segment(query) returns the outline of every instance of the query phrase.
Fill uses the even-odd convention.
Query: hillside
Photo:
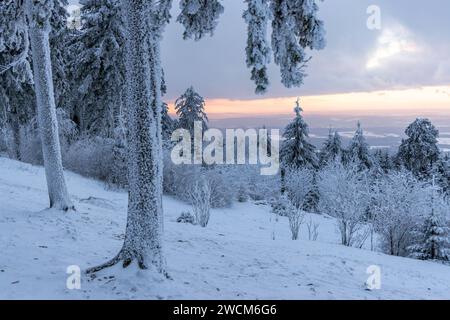
[[[291,241],[287,220],[281,217],[277,222],[267,206],[251,203],[235,204],[231,209],[213,210],[210,225],[205,229],[175,222],[181,212],[189,210],[189,206],[167,197],[164,199],[165,219],[165,247],[169,273],[173,280],[166,280],[151,272],[144,272],[131,268],[124,271],[119,267],[103,271],[94,279],[83,277],[80,290],[67,290],[66,285],[66,267],[78,264],[82,269],[99,264],[114,256],[120,248],[126,221],[127,194],[123,192],[107,191],[102,183],[67,172],[67,179],[70,192],[78,212],[66,214],[45,209],[48,202],[43,168],[20,163],[0,157],[0,299],[107,299],[112,298],[131,299],[365,299],[450,299],[450,267],[439,264],[389,256],[379,253],[340,246],[332,218],[314,215],[310,217],[320,224],[318,241],[308,241],[306,227],[302,227],[300,241]],[[365,286],[367,267],[378,264],[382,271],[382,290],[368,291]]]

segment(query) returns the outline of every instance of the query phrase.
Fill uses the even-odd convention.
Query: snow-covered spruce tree
[[[373,161],[369,146],[365,138],[363,130],[361,126],[360,122],[358,122],[357,127],[355,134],[350,143],[348,149],[346,153],[346,162],[358,163],[360,169],[363,170],[370,169],[373,165]]]
[[[41,137],[44,160],[50,203],[50,207],[66,211],[73,208],[67,189],[62,164],[60,143],[58,133],[58,128],[53,83],[51,57],[49,42],[49,36],[51,29],[50,23],[56,0],[25,0],[27,1],[12,2],[20,7],[20,16],[26,14],[27,26],[23,25],[24,17],[20,17],[20,21],[8,21],[14,26],[20,28],[26,28],[29,34],[32,54],[33,71],[33,78],[35,86],[36,99],[39,128]],[[28,50],[24,50],[23,55],[28,56]]]
[[[312,182],[310,185],[309,191],[307,195],[306,196],[305,202],[303,206],[303,210],[307,212],[314,213],[319,213],[320,194],[317,182],[317,173],[318,172],[314,171],[312,173],[313,177]]]
[[[342,141],[340,136],[338,132],[336,131],[332,133],[331,128],[327,139],[324,143],[322,148],[320,152],[320,165],[325,166],[328,164],[337,160],[342,160]]]
[[[34,92],[32,88],[32,73],[30,67],[30,60],[27,54],[29,42],[26,26],[25,16],[23,13],[23,7],[17,3],[12,1],[0,2],[0,10],[2,17],[0,21],[0,111],[5,125],[4,129],[8,132],[7,137],[8,150],[11,157],[20,160],[20,129],[22,125],[34,116],[34,103],[30,102],[34,100]]]
[[[438,140],[439,132],[430,121],[431,120],[419,118],[409,125],[405,132],[408,138],[403,140],[399,148],[397,159],[398,163],[414,173],[414,174],[420,178],[430,178],[429,173],[434,164],[438,161],[440,152],[438,146]]]
[[[80,131],[83,133],[113,138],[118,124],[118,118],[123,108],[124,65],[123,58],[124,39],[123,26],[120,10],[120,0],[80,0],[81,8],[82,25],[81,30],[71,44],[70,50],[74,52],[70,65],[72,81],[77,85],[77,98],[75,102],[74,111],[80,123]]]
[[[51,30],[49,38],[53,76],[55,100],[57,108],[63,108],[67,111],[68,106],[67,105],[67,97],[70,91],[70,85],[68,79],[68,74],[67,70],[68,64],[68,52],[67,41],[70,31],[67,24],[67,20],[69,15],[66,9],[68,2],[67,0],[55,0],[50,20]]]
[[[283,137],[284,139],[280,153],[282,164],[287,167],[294,167],[298,168],[302,167],[317,168],[317,157],[314,145],[313,145],[307,141],[309,137],[309,129],[307,124],[304,120],[302,113],[302,109],[300,105],[300,101],[299,98],[296,102],[296,106],[294,109],[296,115],[293,121],[289,124],[288,124],[283,133]]]
[[[196,121],[202,122],[204,132],[209,128],[207,127],[208,118],[204,110],[205,106],[205,102],[202,96],[201,96],[195,91],[193,87],[189,87],[175,102],[175,107],[176,113],[178,117],[178,127],[188,130],[193,137],[194,129],[194,125]]]
[[[303,117],[299,99],[297,99],[295,108],[294,109],[296,115],[293,121],[289,124],[288,124],[283,133],[283,140],[280,152],[281,166],[281,193],[283,194],[285,190],[285,184],[284,182],[287,169],[293,170],[304,167],[309,168],[318,168],[318,161],[314,146],[307,141],[309,133],[309,129]]]
[[[103,265],[88,270],[88,272],[95,272],[121,262],[125,268],[135,261],[142,270],[154,266],[161,272],[165,273],[165,262],[162,245],[163,214],[162,207],[162,188],[161,105],[161,71],[159,46],[164,27],[169,21],[172,0],[123,0],[122,5],[125,23],[126,47],[125,53],[126,69],[126,111],[128,115],[128,151],[129,199],[127,228],[123,248],[115,258]],[[214,30],[218,16],[222,10],[219,0],[182,0],[181,4],[182,12],[178,19],[185,27],[184,37],[198,39]],[[323,43],[323,37],[311,27],[311,21],[316,21],[315,16],[316,10],[309,10],[309,15],[298,15],[295,24],[290,26],[289,33],[296,35],[289,37],[301,44],[310,44],[314,48],[318,48],[317,43]],[[307,62],[296,59],[288,59],[282,63],[285,70],[293,70]],[[278,42],[276,46],[279,50],[288,52],[292,43]],[[286,22],[286,16],[279,15],[271,20],[278,26]],[[284,83],[289,86],[302,84],[298,81]],[[304,1],[311,6],[317,8],[313,0]],[[299,11],[304,11],[305,5],[298,3]],[[298,1],[288,0],[292,5]]]
[[[448,218],[446,216],[450,211],[450,206],[441,196],[437,189],[439,189],[436,185],[433,178],[432,186],[429,189],[429,196],[426,203],[426,207],[430,209],[430,212],[416,232],[415,232],[417,236],[416,243],[408,248],[411,257],[423,260],[427,260],[450,261],[450,230]]]
[[[267,67],[271,60],[271,54],[270,43],[267,36],[267,31],[271,13],[268,0],[245,0],[248,6],[243,15],[244,18],[248,26],[248,34],[246,52],[247,57],[246,62],[248,67],[251,68],[251,79],[256,83],[256,93],[266,93],[269,83]]]
[[[374,157],[374,162],[384,173],[388,173],[392,168],[393,170],[393,162],[388,150],[381,149],[377,149],[374,154],[373,159]]]

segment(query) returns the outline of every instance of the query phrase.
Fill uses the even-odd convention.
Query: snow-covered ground
[[[77,208],[77,212],[66,214],[45,209],[48,203],[43,169],[0,157],[0,299],[232,299],[450,299],[450,267],[439,264],[389,256],[369,251],[339,246],[333,219],[311,214],[312,219],[320,224],[318,241],[307,241],[306,225],[302,227],[301,240],[292,242],[286,218],[276,221],[267,206],[252,203],[236,204],[230,209],[214,210],[207,228],[177,223],[176,219],[182,211],[190,210],[188,206],[170,198],[164,198],[165,216],[165,251],[171,280],[167,280],[151,271],[140,271],[133,267],[124,270],[119,266],[101,272],[93,279],[83,275],[80,291],[66,289],[67,266],[78,265],[82,269],[99,264],[114,256],[121,247],[126,220],[127,195],[123,192],[107,191],[101,183],[67,172],[69,190]],[[381,267],[381,290],[366,290],[367,269],[371,264]]]

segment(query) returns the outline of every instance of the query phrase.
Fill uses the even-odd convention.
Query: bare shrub
[[[318,239],[319,233],[319,229],[320,225],[319,223],[315,223],[311,217],[307,223],[308,235],[309,240],[311,241],[315,241]]]
[[[298,240],[300,226],[304,223],[305,213],[301,208],[294,205],[289,200],[288,204],[289,203],[287,210],[287,216],[289,220],[289,224],[291,232],[292,238],[292,240]]]

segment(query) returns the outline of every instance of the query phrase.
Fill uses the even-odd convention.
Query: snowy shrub
[[[273,198],[270,200],[271,210],[275,215],[286,217],[288,214],[289,202],[287,198],[285,197],[276,197],[278,198]]]
[[[93,138],[86,138],[78,141],[71,145],[64,158],[63,158],[65,166],[68,169],[85,176],[95,178],[106,182],[112,174],[114,161],[113,152],[114,140],[100,137],[95,137]]]
[[[30,122],[24,125],[21,131],[20,146],[20,156],[22,161],[35,165],[43,165],[44,161],[43,160],[42,146],[36,116]],[[77,137],[78,132],[76,128],[76,124],[71,120],[69,118],[65,110],[58,107],[57,111],[59,135],[61,149],[63,160],[69,149],[71,144],[74,142]]]
[[[211,187],[209,183],[206,179],[202,179],[196,182],[192,187],[189,192],[190,201],[193,208],[194,215],[195,219],[195,223],[203,227],[207,226],[210,218],[211,202]]]
[[[205,170],[204,175],[206,179],[210,189],[211,195],[211,206],[214,208],[219,208],[230,207],[232,203],[236,198],[237,186],[235,186],[235,182],[232,182],[230,177],[226,175],[227,173],[226,169],[217,167],[209,170]]]
[[[211,195],[211,207],[218,208],[229,207],[236,198],[237,188],[236,183],[231,176],[227,167],[221,167],[217,166],[211,167],[206,167],[199,165],[174,165],[170,157],[170,153],[165,152],[164,160],[163,181],[164,192],[186,202],[190,201],[188,190],[192,189],[192,183],[201,179],[206,179],[210,187]]]
[[[232,185],[234,190],[238,190],[242,187],[245,191],[250,199],[256,201],[268,200],[278,196],[280,188],[279,176],[264,176],[260,174],[260,168],[255,165],[240,165],[238,166],[230,167],[227,174],[228,182]]]
[[[414,240],[414,231],[422,213],[424,212],[423,189],[418,181],[410,171],[402,170],[398,172],[393,172],[383,178],[378,179],[374,192],[375,205],[372,208],[374,215],[374,223],[375,231],[380,235],[381,241],[381,249],[386,253],[391,255],[402,256],[408,255],[407,248],[413,244]]]
[[[310,193],[313,182],[313,171],[307,168],[292,168],[290,169],[285,169],[286,174],[285,177],[285,188],[290,200],[296,207],[300,208],[304,208],[308,198],[307,197]]]
[[[335,162],[328,165],[319,172],[317,182],[319,191],[321,196],[319,206],[322,212],[328,214],[336,219],[341,237],[341,244],[348,246],[356,246],[360,247],[367,237],[365,233],[364,218],[365,213],[370,200],[368,188],[368,180],[366,171],[359,171],[357,164],[350,164],[346,167],[339,162]]]
[[[182,214],[177,219],[177,223],[184,223],[191,224],[195,224],[195,217],[189,212],[182,212]]]
[[[237,198],[238,202],[243,203],[247,202],[248,200],[248,193],[246,189],[242,184],[238,190],[238,193]]]
[[[319,234],[319,230],[320,224],[313,221],[311,217],[307,223],[308,237],[308,239],[311,241],[316,241],[318,238]]]

